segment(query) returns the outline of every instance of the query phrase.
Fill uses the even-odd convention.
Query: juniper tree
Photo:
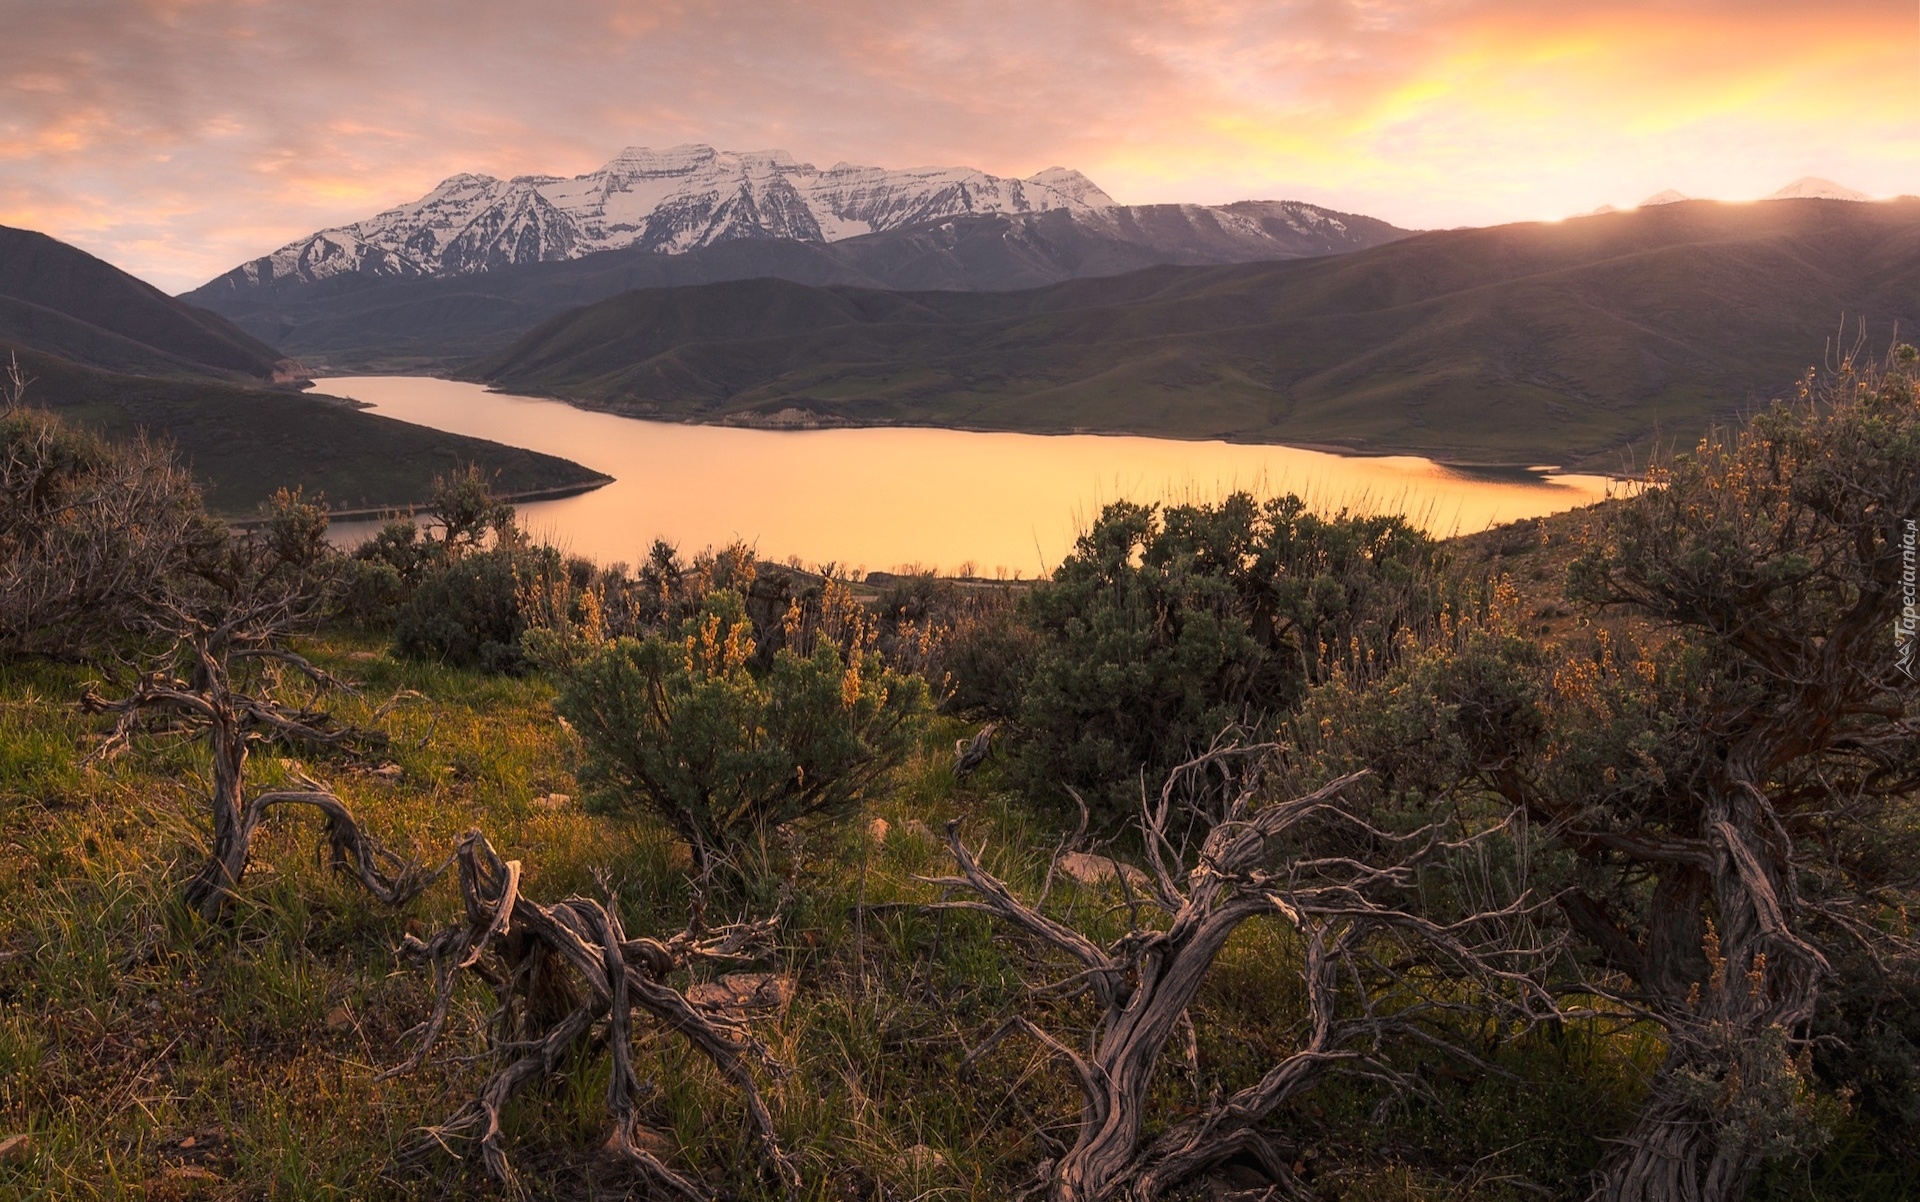
[[[1913,636],[1902,617],[1914,605],[1909,573],[1920,512],[1920,396],[1911,349],[1884,371],[1845,366],[1829,381],[1804,380],[1796,404],[1775,406],[1733,437],[1712,436],[1656,473],[1649,488],[1600,517],[1596,541],[1570,573],[1570,594],[1623,620],[1619,631],[1600,628],[1589,655],[1559,659],[1508,647],[1504,681],[1492,655],[1471,688],[1456,680],[1452,720],[1472,733],[1474,769],[1491,788],[1552,832],[1578,865],[1561,907],[1598,968],[1588,985],[1660,1025],[1669,1047],[1638,1119],[1603,1167],[1597,1197],[1612,1202],[1725,1202],[1742,1197],[1766,1159],[1807,1153],[1822,1139],[1808,1081],[1810,1025],[1841,958],[1880,963],[1906,947],[1906,913],[1916,900],[1913,791],[1920,782],[1920,693],[1902,655]]]

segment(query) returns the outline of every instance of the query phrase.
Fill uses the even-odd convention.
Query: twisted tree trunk
[[[778,1188],[792,1198],[801,1186],[797,1167],[781,1147],[772,1117],[755,1078],[754,1066],[779,1067],[741,1019],[699,1007],[660,978],[697,960],[742,961],[771,937],[774,922],[735,924],[710,933],[691,927],[665,940],[626,937],[614,906],[578,896],[545,906],[523,896],[519,861],[503,861],[477,829],[464,836],[455,852],[466,919],[426,941],[408,935],[403,951],[434,969],[435,999],[419,1043],[409,1060],[384,1075],[406,1073],[424,1062],[442,1033],[459,977],[470,970],[495,984],[501,1000],[491,1035],[504,1059],[472,1101],[435,1128],[421,1148],[441,1147],[454,1138],[474,1139],[489,1173],[517,1197],[524,1191],[507,1155],[500,1119],[504,1107],[521,1089],[553,1072],[600,1026],[611,1067],[606,1103],[613,1127],[605,1145],[659,1190],[697,1201],[709,1193],[661,1161],[639,1141],[638,1102],[643,1092],[632,1062],[631,1021],[636,1008],[649,1014],[700,1051],[740,1094],[748,1124]]]
[[[89,687],[80,702],[83,712],[118,714],[116,729],[88,758],[109,756],[126,747],[143,713],[168,712],[202,729],[211,754],[211,788],[207,799],[213,826],[213,841],[206,860],[182,888],[183,900],[209,921],[217,920],[231,902],[248,866],[253,838],[269,811],[281,805],[302,805],[320,810],[326,821],[326,835],[334,868],[357,878],[375,897],[393,906],[409,901],[447,869],[452,860],[431,871],[394,853],[363,832],[345,802],[322,785],[302,775],[299,789],[264,793],[247,800],[244,788],[250,741],[262,728],[283,737],[325,747],[379,739],[373,733],[349,727],[322,730],[326,716],[286,711],[271,701],[232,688],[225,663],[203,637],[188,640],[195,657],[197,681],[191,684],[148,674],[125,699],[108,700]],[[331,677],[288,651],[233,652],[248,659],[270,656],[290,662],[315,679],[335,684]]]
[[[1703,825],[1713,852],[1707,875],[1718,924],[1707,924],[1702,950],[1709,975],[1695,979],[1686,998],[1666,1007],[1670,1051],[1655,1078],[1649,1098],[1615,1154],[1603,1166],[1596,1202],[1739,1202],[1767,1157],[1793,1141],[1800,1087],[1791,1056],[1803,1046],[1829,965],[1821,953],[1794,931],[1798,899],[1789,842],[1763,833],[1778,824],[1768,797],[1754,784],[1751,772],[1735,764],[1728,787],[1710,804]]]
[[[251,840],[243,791],[245,766],[248,755],[248,734],[234,713],[230,697],[217,696],[200,699],[208,726],[208,741],[212,757],[212,785],[209,802],[213,824],[213,844],[206,861],[184,887],[183,899],[210,921],[218,917],[246,871]]]
[[[1051,1202],[1150,1201],[1226,1158],[1248,1154],[1263,1164],[1283,1196],[1301,1194],[1286,1157],[1260,1128],[1283,1106],[1342,1064],[1364,1064],[1378,1076],[1396,1077],[1374,1054],[1385,1041],[1420,1024],[1427,1009],[1401,971],[1368,954],[1368,945],[1383,939],[1422,949],[1414,959],[1492,981],[1497,974],[1489,954],[1523,959],[1528,952],[1491,933],[1532,906],[1525,898],[1442,926],[1415,912],[1419,871],[1496,830],[1449,844],[1441,821],[1401,837],[1376,829],[1343,803],[1340,795],[1368,772],[1350,774],[1304,796],[1262,804],[1259,766],[1227,775],[1238,784],[1203,842],[1194,868],[1175,879],[1183,865],[1168,839],[1179,781],[1190,769],[1223,764],[1271,749],[1220,748],[1176,771],[1155,807],[1142,803],[1152,895],[1133,902],[1171,917],[1164,931],[1139,925],[1104,948],[1020,900],[976,861],[950,822],[947,839],[960,875],[931,882],[972,894],[933,907],[987,912],[1081,965],[1074,981],[1093,997],[1101,1018],[1083,1054],[1021,1015],[1011,1018],[970,1055],[969,1064],[1011,1033],[1026,1034],[1072,1067],[1083,1099],[1074,1143],[1049,1169],[1046,1185]],[[1281,918],[1299,934],[1309,1010],[1306,1038],[1253,1083],[1144,1144],[1151,1084],[1161,1057],[1227,941],[1244,923],[1265,914]],[[1341,974],[1369,983],[1410,989],[1390,1006],[1366,986],[1341,994]],[[1184,807],[1208,805],[1208,796],[1187,796]],[[1272,854],[1283,840],[1290,855]],[[1446,1042],[1427,1030],[1428,1044]],[[1131,892],[1126,873],[1115,878]]]

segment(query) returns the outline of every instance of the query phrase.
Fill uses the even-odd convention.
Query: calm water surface
[[[1402,512],[1433,533],[1445,535],[1584,505],[1607,495],[1605,476],[1479,472],[1454,470],[1417,457],[1349,457],[1293,448],[1116,436],[1050,436],[905,428],[772,431],[643,421],[578,409],[561,402],[495,393],[473,384],[420,377],[339,377],[318,381],[321,392],[358,399],[397,419],[561,456],[617,478],[591,494],[521,506],[522,521],[535,535],[602,562],[638,562],[656,535],[688,551],[744,539],[767,557],[890,571],[908,565],[1034,576],[1056,565],[1102,504],[1115,500],[1214,499],[1238,487],[1264,494],[1295,491],[1320,508]],[[342,542],[366,538],[375,523],[342,522],[335,529]]]

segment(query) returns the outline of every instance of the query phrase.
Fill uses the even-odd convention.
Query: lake
[[[743,539],[765,557],[878,571],[911,567],[1031,577],[1052,570],[1103,504],[1113,501],[1214,500],[1233,489],[1299,493],[1317,508],[1400,512],[1442,537],[1589,504],[1619,485],[1603,476],[1449,468],[1418,457],[1356,457],[1287,447],[1118,436],[991,433],[901,427],[780,431],[644,421],[579,409],[561,402],[496,393],[474,384],[422,377],[358,376],[318,380],[319,391],[360,400],[385,416],[560,456],[616,478],[617,482],[583,495],[521,505],[522,523],[537,537],[604,563],[639,561],[655,536],[690,552]],[[378,523],[340,522],[334,536],[344,544],[367,537]]]

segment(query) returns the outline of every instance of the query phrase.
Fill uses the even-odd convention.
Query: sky
[[[818,165],[971,166],[1005,176],[1075,166],[1123,203],[1300,199],[1420,229],[1555,219],[1673,188],[1694,197],[1753,199],[1803,175],[1823,176],[1879,197],[1920,192],[1920,4],[1913,0],[1684,0],[1639,4],[1560,0],[848,0],[645,0],[0,0],[0,221],[66,239],[172,292],[183,291],[300,236],[418,198],[454,172],[572,175],[594,170],[624,147],[704,142],[729,150],[784,149]]]

